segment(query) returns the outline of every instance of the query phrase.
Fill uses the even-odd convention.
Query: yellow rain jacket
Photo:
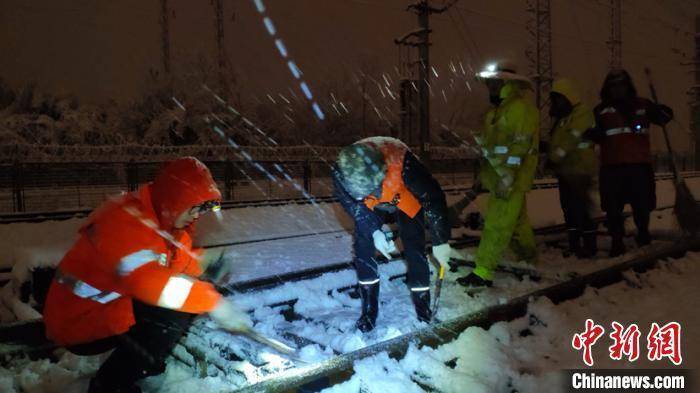
[[[534,104],[527,83],[512,80],[506,82],[500,93],[502,100],[499,106],[487,113],[484,130],[478,141],[481,145],[484,162],[480,176],[483,184],[490,192],[485,214],[485,223],[476,257],[474,273],[487,280],[493,280],[494,272],[506,249],[510,248],[520,260],[531,262],[536,261],[536,247],[534,234],[527,215],[526,194],[531,188],[537,166],[539,138],[539,112]]]
[[[502,101],[498,107],[491,110],[486,114],[484,127],[481,137],[477,139],[481,147],[484,158],[481,173],[481,180],[484,187],[491,191],[502,190],[527,192],[531,187],[537,166],[539,138],[539,113],[533,102],[532,96],[526,84],[519,81],[512,80],[506,82],[500,93]]]
[[[561,94],[569,100],[573,107],[572,112],[566,117],[559,120],[556,124],[551,137],[548,157],[558,175],[587,175],[594,176],[598,167],[597,159],[593,143],[582,138],[583,133],[589,128],[594,126],[595,122],[594,116],[590,108],[582,102],[578,91],[572,82],[567,79],[560,79],[553,83],[552,91]]]

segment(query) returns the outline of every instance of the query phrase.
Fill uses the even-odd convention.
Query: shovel
[[[693,236],[697,234],[700,229],[700,208],[696,200],[684,180],[680,175],[674,161],[674,154],[672,149],[668,132],[665,126],[662,126],[663,133],[668,151],[670,155],[670,164],[674,177],[674,184],[676,192],[674,212],[681,228],[686,234]],[[652,80],[650,68],[646,67],[645,72],[647,76],[650,90],[654,103],[658,104],[658,100],[655,87]]]
[[[438,262],[435,259],[432,255],[428,255],[431,262],[436,267],[437,271],[436,282],[435,287],[433,304],[431,308],[432,310],[431,320],[434,320],[437,314],[441,292],[442,284],[444,280],[444,267]]]

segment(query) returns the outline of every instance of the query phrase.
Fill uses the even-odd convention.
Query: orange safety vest
[[[81,344],[125,333],[135,322],[132,304],[133,299],[149,304],[189,313],[204,313],[213,309],[221,297],[212,284],[196,279],[202,272],[197,259],[202,250],[193,249],[189,230],[175,230],[172,226],[175,217],[188,208],[209,200],[220,199],[220,194],[207,168],[194,159],[181,159],[166,167],[151,184],[143,186],[137,191],[107,202],[93,213],[80,230],[78,239],[58,265],[56,277],[49,290],[43,312],[47,337],[58,344],[66,346]]]
[[[364,200],[365,205],[371,210],[381,203],[387,203],[395,206],[411,218],[416,216],[422,207],[418,200],[407,188],[403,180],[403,166],[405,155],[409,150],[407,146],[397,139],[385,137],[370,137],[357,142],[365,144],[381,151],[384,157],[387,167],[385,177],[382,184],[382,190],[380,199],[373,195],[368,196]]]

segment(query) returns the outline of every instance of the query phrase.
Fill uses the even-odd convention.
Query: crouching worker
[[[430,225],[433,255],[443,267],[447,267],[452,251],[448,243],[450,233],[445,196],[440,186],[420,161],[410,151],[407,146],[397,139],[385,137],[369,137],[345,148],[340,152],[333,174],[336,195],[347,213],[354,218],[355,225],[354,244],[355,262],[362,304],[362,314],[356,326],[365,333],[374,328],[378,312],[379,278],[375,249],[388,258],[395,248],[393,243],[381,229],[384,215],[394,215],[398,224],[407,264],[407,280],[418,319],[427,323],[431,320],[430,299],[430,272],[425,252],[425,222]]]
[[[79,238],[60,263],[46,299],[44,310],[47,337],[78,355],[94,355],[114,349],[90,383],[89,392],[139,392],[136,382],[145,377],[163,372],[166,358],[187,329],[195,314],[208,313],[222,328],[232,331],[246,330],[252,323],[247,315],[219,294],[212,284],[196,279],[202,274],[206,264],[216,257],[192,247],[190,233],[196,220],[205,212],[219,208],[221,195],[207,168],[195,158],[184,158],[167,163],[152,183],[144,185],[137,191],[107,202],[93,213],[79,231]]]

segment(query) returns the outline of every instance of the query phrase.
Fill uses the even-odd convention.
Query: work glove
[[[199,263],[204,272],[201,278],[217,284],[222,280],[222,278],[228,274],[230,269],[230,264],[226,263],[224,256],[226,249],[224,248],[218,250],[208,249],[200,257]]]
[[[665,105],[661,104],[656,104],[656,109],[658,113],[658,119],[654,119],[656,120],[661,124],[659,125],[664,125],[671,121],[674,117],[674,113],[672,109],[669,107]]]
[[[434,257],[445,271],[449,270],[449,262],[452,256],[453,251],[449,243],[445,243],[432,247],[432,252]]]
[[[223,256],[226,249],[224,248],[211,248],[202,250],[198,258],[198,262],[201,268],[206,271],[211,266],[220,262]]]
[[[245,332],[252,329],[252,321],[247,313],[232,302],[226,299],[222,298],[215,307],[209,314],[214,321],[222,328],[231,332]]]
[[[376,230],[372,235],[374,243],[375,248],[383,255],[388,259],[392,259],[391,258],[390,254],[397,251],[395,244],[393,240],[387,240],[386,234],[381,230]]]
[[[591,141],[595,143],[600,143],[604,135],[603,131],[600,128],[596,127],[591,127],[586,130],[582,135],[582,139]]]

